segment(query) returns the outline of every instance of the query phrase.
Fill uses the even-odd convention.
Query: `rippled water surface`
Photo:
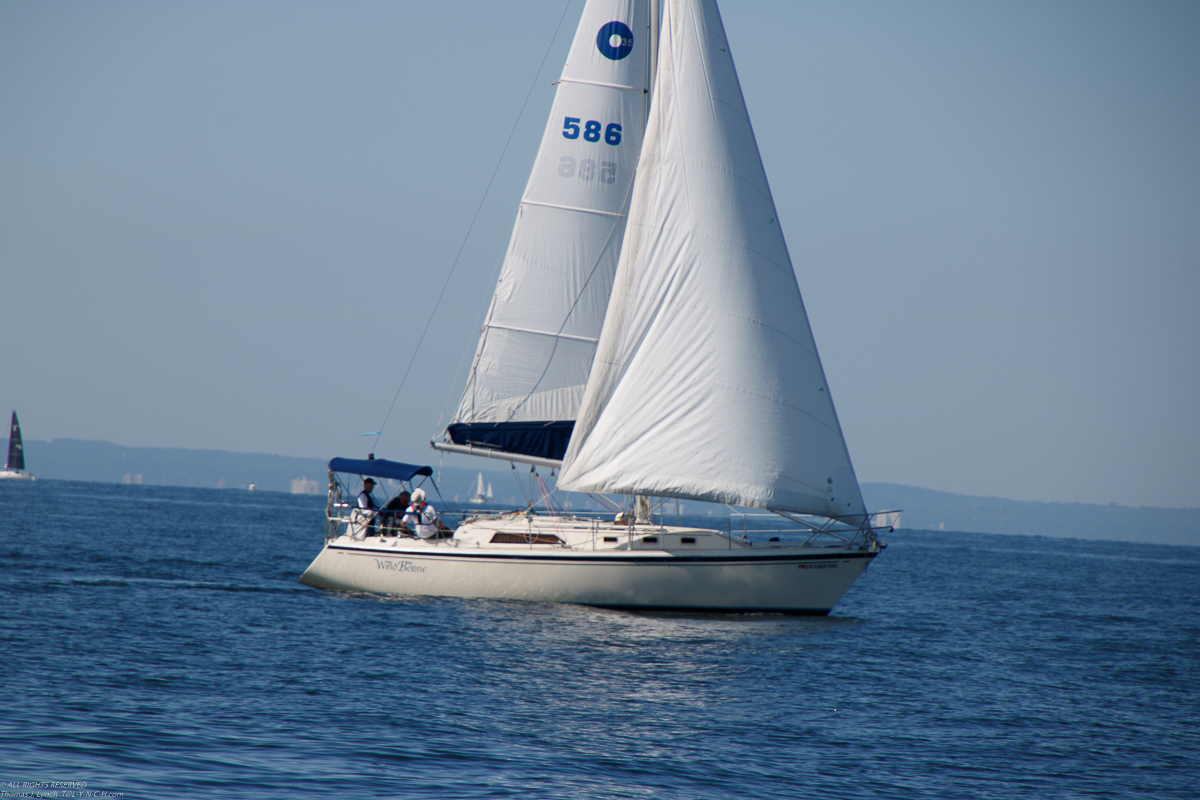
[[[1200,549],[1031,537],[901,531],[829,617],[640,615],[570,606],[339,594],[303,588],[296,580],[321,545],[324,499],[279,494],[42,481],[0,485],[0,627],[4,675],[0,685],[0,789],[37,781],[71,781],[127,797],[714,798],[1035,798],[1112,797],[1195,798],[1200,775]]]

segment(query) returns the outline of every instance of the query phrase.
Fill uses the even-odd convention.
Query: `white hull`
[[[465,523],[450,541],[428,542],[406,538],[342,536],[329,542],[304,573],[300,582],[316,588],[401,595],[424,595],[574,603],[619,608],[737,612],[760,611],[826,615],[880,550],[878,543],[863,547],[781,546],[770,543],[747,544],[712,530],[651,526],[626,527],[571,519],[509,515]],[[498,533],[511,539],[531,533],[536,540],[555,536],[557,543],[491,543]]]
[[[26,480],[30,481],[35,480],[35,477],[28,473],[8,469],[0,471],[0,480],[4,479],[19,480]]]

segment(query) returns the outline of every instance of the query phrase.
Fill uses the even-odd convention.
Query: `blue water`
[[[321,545],[324,499],[281,494],[41,481],[31,485],[0,484],[0,788],[40,781],[86,782],[86,790],[154,798],[412,797],[417,798],[1195,798],[1200,786],[1200,548],[902,530],[889,536],[890,546],[828,617],[642,615],[570,606],[339,594],[300,587],[296,579]]]

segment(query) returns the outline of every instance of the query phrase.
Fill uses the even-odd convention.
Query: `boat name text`
[[[375,559],[377,565],[377,569],[404,572],[415,572],[424,573],[427,568],[415,564],[408,560],[397,561],[381,559]]]

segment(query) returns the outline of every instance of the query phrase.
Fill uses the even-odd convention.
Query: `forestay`
[[[717,9],[711,0],[666,0],[653,99],[630,209],[630,219],[598,349],[558,485],[559,489],[680,497],[820,515],[852,521],[864,515],[863,502],[820,363]]]
[[[648,46],[646,2],[591,0],[587,3],[558,87],[548,125],[517,215],[496,291],[479,342],[466,389],[448,433],[453,443],[481,445],[509,453],[561,460],[583,394],[611,287],[623,234],[630,186],[643,136],[646,108]]]

